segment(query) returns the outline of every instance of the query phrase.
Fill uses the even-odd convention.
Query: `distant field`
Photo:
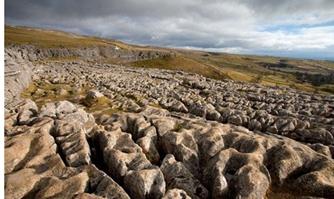
[[[25,27],[21,27],[5,26],[5,45],[16,44],[21,44],[32,45],[43,48],[76,48],[91,47],[102,46],[115,45],[123,49],[132,50],[150,50],[150,48],[133,45],[126,44],[120,41],[113,40],[94,37],[89,36],[85,36],[59,31],[33,28]]]
[[[84,37],[76,35],[63,32],[47,31],[43,30],[26,28],[20,27],[15,27],[5,26],[5,44],[8,45],[13,43],[18,44],[27,44],[34,45],[45,48],[60,47],[75,47],[105,45],[109,44],[101,40],[90,37]]]
[[[176,57],[169,57],[146,60],[138,61],[130,63],[131,66],[149,68],[157,68],[173,70],[180,70],[186,72],[195,73],[208,77],[216,79],[222,79],[227,78],[226,74],[223,71],[213,67],[189,58],[185,57],[181,55],[177,55]]]
[[[114,45],[128,52],[151,51],[157,51],[172,52],[173,56],[163,57],[145,60],[126,62],[121,64],[137,67],[171,69],[200,74],[207,77],[217,79],[223,79],[227,78],[235,80],[256,83],[273,86],[286,86],[310,92],[330,93],[334,94],[334,62],[329,61],[309,60],[263,56],[239,55],[223,53],[216,53],[188,50],[180,50],[156,47],[132,45],[115,40],[84,36],[59,31],[22,27],[5,26],[5,45],[9,45],[14,44],[18,45],[27,44],[36,46],[40,48],[79,48]],[[106,60],[100,61],[120,63],[121,59],[116,60]],[[68,59],[64,57],[63,60]]]

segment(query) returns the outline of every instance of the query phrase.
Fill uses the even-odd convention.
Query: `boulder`
[[[251,130],[260,130],[261,131],[262,130],[262,126],[260,122],[255,119],[254,119],[250,120],[250,121],[248,125],[248,128]]]
[[[94,99],[99,98],[105,96],[97,90],[89,90],[86,95],[86,99]]]
[[[332,156],[330,149],[328,146],[318,143],[314,144],[311,144],[309,145],[311,148],[319,153],[320,153],[331,158]]]
[[[166,188],[166,184],[162,173],[159,168],[152,167],[152,168],[145,169],[136,171],[129,171],[129,173],[125,176],[124,180],[124,184],[130,195],[133,198],[143,199],[147,198],[158,199],[163,197],[161,196],[164,196]]]
[[[103,94],[96,90],[91,90],[89,91],[88,91],[84,100],[84,103],[88,106],[90,106],[95,103],[99,101],[99,99],[103,98],[104,96]]]
[[[156,146],[157,146],[157,139],[158,138],[149,136],[145,136],[139,139],[138,139],[136,143],[141,147],[143,152],[148,160],[153,164],[158,164],[160,161],[160,155]]]
[[[140,112],[141,108],[137,103],[132,100],[125,100],[127,101],[123,103],[122,108],[123,110],[131,112]]]
[[[45,158],[51,155],[56,153],[56,149],[57,147],[53,138],[49,133],[53,127],[53,121],[49,119],[43,119],[38,123],[34,124],[29,130],[17,135],[11,137],[6,139],[5,150],[5,173],[9,173],[29,166],[37,165],[43,163]],[[17,132],[13,132],[14,135]]]
[[[236,182],[235,187],[237,191],[237,195],[236,198],[250,198],[248,199],[257,198],[265,198],[267,190],[268,190],[270,183],[266,175],[262,173],[259,169],[251,165],[245,165],[237,171],[236,176],[237,181]]]
[[[61,115],[72,113],[76,111],[77,110],[76,106],[68,101],[58,101],[60,102],[52,103],[48,103],[43,106],[42,105],[41,111],[39,114],[40,117],[49,117],[56,118],[60,116]]]
[[[219,152],[223,149],[224,149],[225,145],[222,135],[221,129],[217,128],[211,128],[208,132],[200,136],[198,143],[200,155],[201,158],[202,156],[201,162],[206,162],[213,157]]]
[[[152,165],[146,158],[143,152],[142,154],[142,149],[133,141],[130,134],[123,132],[119,129],[111,132],[104,131],[100,131],[96,132],[97,142],[99,145],[99,147],[103,154],[103,161],[107,166],[109,174],[114,178],[118,180],[122,180],[127,174],[131,169],[135,171],[144,169],[148,168]]]
[[[176,161],[173,155],[169,154],[167,154],[162,163],[160,168],[164,175],[166,182],[168,191],[176,188],[185,191],[191,198],[196,199],[208,198],[209,193],[208,192],[208,191],[193,175],[183,164],[183,163]]]
[[[120,185],[115,182],[115,181],[102,171],[98,170],[95,166],[91,165],[87,168],[87,169],[89,176],[89,181],[90,189],[94,191],[95,196],[100,196],[101,198],[118,199],[131,199],[128,195]]]
[[[171,118],[165,118],[157,117],[159,118],[154,118],[152,119],[152,123],[156,128],[157,132],[160,137],[167,133],[169,131],[174,129],[176,125],[176,121]]]
[[[301,190],[304,195],[316,196],[320,197],[331,198],[334,194],[334,176],[333,178],[334,167],[332,163],[329,162],[331,161],[325,160],[321,160],[314,163],[316,164],[313,167],[313,171],[303,174],[296,179],[294,181],[292,185],[294,189]],[[304,169],[307,170],[307,168]]]
[[[102,199],[105,197],[101,197],[93,194],[85,193],[80,193],[76,195],[75,195],[73,199]]]
[[[180,189],[172,189],[168,190],[162,199],[190,199],[192,198],[188,196],[186,192]]]
[[[275,147],[271,149],[271,153],[267,155],[270,157],[273,157],[269,162],[267,166],[272,178],[273,178],[273,182],[279,185],[283,185],[285,181],[289,176],[289,175],[302,166],[304,162],[303,160],[295,150],[290,146],[286,144],[282,145],[280,145]]]
[[[206,114],[206,118],[209,120],[213,120],[218,121],[220,120],[221,114],[217,111],[213,109],[208,109]]]
[[[18,108],[17,109],[18,114],[17,119],[17,123],[20,125],[30,124],[31,118],[37,115],[38,109],[37,105],[32,101],[28,99],[26,100],[24,100],[23,105]]]
[[[299,132],[299,136],[298,138],[303,141],[311,143],[321,143],[327,145],[334,144],[334,136],[327,130],[323,128],[317,128],[313,129],[307,129],[300,131]]]
[[[66,162],[69,166],[76,167],[83,165],[86,165],[90,164],[90,148],[86,139],[86,130],[82,127],[80,123],[69,123],[61,120],[57,121],[55,126],[55,130],[53,134],[60,149],[62,153],[65,157]]]
[[[182,131],[178,132],[174,132],[172,131],[167,133],[162,136],[161,141],[162,148],[166,154],[173,154],[176,158],[179,161],[183,162],[188,169],[193,173],[197,173],[199,166],[198,147],[196,141],[192,135],[191,132],[187,132],[189,131],[183,129]]]
[[[85,171],[74,176],[64,180],[61,180],[54,177],[51,177],[44,180],[46,181],[44,185],[39,185],[41,186],[41,190],[36,193],[35,197],[38,198],[50,198],[54,197],[63,198],[71,198],[75,196],[77,194],[85,192],[86,186],[87,188],[89,178],[87,173]]]
[[[33,190],[36,184],[40,181],[41,177],[41,176],[36,174],[35,170],[30,168],[26,168],[18,171],[14,173],[6,175],[5,178],[5,188],[4,188],[6,195],[7,198],[18,199],[22,198],[28,194],[29,192]]]

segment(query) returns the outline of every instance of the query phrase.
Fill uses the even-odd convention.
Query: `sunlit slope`
[[[183,71],[200,74],[207,77],[217,79],[224,79],[226,78],[241,81],[256,83],[273,86],[286,86],[310,92],[319,92],[334,93],[334,63],[329,61],[297,59],[267,56],[238,55],[234,54],[206,52],[200,51],[173,49],[158,47],[134,45],[115,40],[81,35],[53,30],[22,27],[5,26],[5,45],[32,45],[38,48],[78,48],[83,49],[91,47],[101,47],[116,46],[120,49],[124,50],[124,53],[140,54],[142,52],[162,52],[170,56],[160,56],[150,59],[126,60],[121,57],[116,60],[107,58],[99,60],[102,62],[117,63],[131,66],[149,68],[157,68]],[[55,59],[69,60],[63,57]],[[329,75],[333,74],[333,78]]]

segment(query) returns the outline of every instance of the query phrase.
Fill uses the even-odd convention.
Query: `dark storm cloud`
[[[78,18],[101,17],[113,15],[118,15],[132,17],[154,17],[161,18],[174,16],[177,17],[190,15],[199,15],[213,19],[218,19],[223,16],[228,17],[228,16],[216,9],[223,5],[228,5],[236,8],[245,7],[252,11],[256,12],[259,16],[264,15],[267,17],[270,15],[275,15],[299,13],[309,13],[315,11],[319,13],[329,11],[333,14],[334,1],[330,0],[306,0],[302,1],[298,0],[237,0],[232,1],[198,0],[171,0],[167,1],[149,0],[88,0],[6,0],[5,5],[6,13],[6,17],[18,19],[46,17],[50,18],[57,17],[71,17]],[[238,10],[234,10],[233,12],[238,12]]]
[[[334,1],[330,0],[245,0],[171,0],[167,1],[149,0],[67,0],[5,0],[5,15],[6,23],[17,25],[39,26],[55,28],[87,34],[91,34],[125,40],[130,42],[178,47],[191,47],[203,49],[214,49],[224,51],[253,53],[287,51],[300,53],[303,49],[308,52],[313,50],[319,52],[333,52],[330,47],[334,45],[334,27],[330,25],[324,26],[320,25],[334,22]],[[293,27],[293,32],[288,28],[282,29],[282,27]]]
[[[175,13],[181,13],[184,8],[166,1],[152,1],[148,0],[144,1],[132,0],[82,0],[60,0],[56,1],[46,0],[6,0],[5,8],[8,12],[6,16],[17,19],[23,19],[27,17],[38,18],[42,13],[42,16],[51,18],[56,17],[70,17],[82,19],[82,18],[99,17],[103,17],[113,15],[117,15],[133,17],[141,17],[145,16],[150,17],[160,17],[169,16],[171,11],[175,11]]]

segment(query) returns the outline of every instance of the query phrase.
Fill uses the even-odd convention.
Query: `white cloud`
[[[294,52],[299,56],[303,50],[309,54],[313,51],[316,56],[324,52],[334,54],[334,25],[328,25],[334,22],[334,1],[330,0],[280,0],[228,0],[224,1],[212,0],[172,0],[166,1],[144,0],[140,1],[132,0],[97,0],[93,1],[83,0],[79,2],[72,0],[47,1],[41,0],[6,0],[6,22],[24,25],[44,26],[60,28],[66,30],[75,30],[82,33],[95,34],[106,37],[110,37],[134,43],[180,47],[190,47],[198,49],[239,53],[278,52],[288,51],[292,56]],[[265,29],[271,26],[276,28],[276,30]],[[293,30],[289,28],[279,28],[283,26],[290,26]]]

